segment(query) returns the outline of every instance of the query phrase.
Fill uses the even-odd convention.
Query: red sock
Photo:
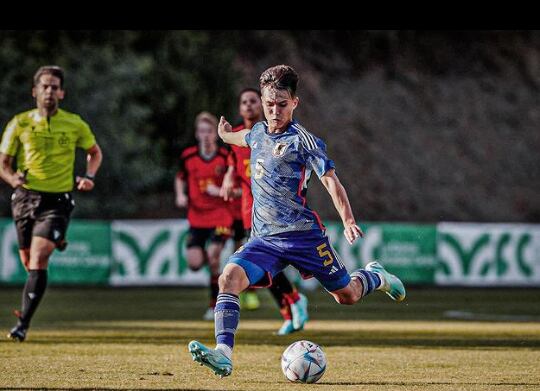
[[[284,300],[286,300],[289,305],[291,305],[297,302],[300,298],[298,291],[295,289],[290,293],[284,293],[283,296]]]

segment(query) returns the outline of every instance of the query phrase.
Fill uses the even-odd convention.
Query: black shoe
[[[67,247],[68,243],[66,240],[59,241],[61,242],[56,243],[56,247],[60,252],[64,251]]]
[[[21,325],[16,325],[18,326],[13,327],[7,336],[7,338],[20,342],[24,341],[26,337],[27,328]]]

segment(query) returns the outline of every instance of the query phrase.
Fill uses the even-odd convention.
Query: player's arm
[[[175,203],[178,208],[183,208],[187,207],[188,203],[188,199],[186,193],[186,183],[183,179],[179,172],[175,177],[175,181],[174,185],[175,189]]]
[[[26,182],[25,178],[23,173],[19,172],[15,172],[13,169],[13,156],[8,155],[0,152],[0,177],[11,186],[14,188],[20,186]]]
[[[344,188],[336,174],[334,169],[330,169],[321,177],[321,181],[329,193],[338,212],[342,220],[344,227],[344,233],[347,240],[351,244],[359,237],[363,237],[363,233],[359,226],[356,223],[345,188]]]
[[[249,133],[250,130],[246,129],[241,130],[237,132],[233,132],[231,124],[227,122],[225,118],[222,115],[218,126],[218,134],[222,140],[226,143],[244,147],[248,146],[245,140],[245,136]]]
[[[235,169],[233,165],[229,165],[227,170],[224,176],[222,184],[220,191],[220,195],[226,201],[234,197],[234,187]]]
[[[91,191],[94,187],[94,179],[97,172],[101,164],[102,160],[102,151],[97,143],[86,150],[87,154],[87,162],[86,173],[84,177],[76,177],[77,185],[77,189],[81,191]]]

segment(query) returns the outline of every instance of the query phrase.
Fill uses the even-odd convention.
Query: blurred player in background
[[[201,112],[195,119],[195,136],[198,144],[187,148],[182,151],[180,161],[180,168],[175,178],[176,207],[187,208],[187,218],[189,222],[189,237],[187,241],[187,260],[190,270],[197,271],[207,264],[210,272],[210,303],[203,317],[206,320],[214,320],[214,309],[218,292],[218,279],[220,271],[220,259],[223,248],[231,233],[232,218],[227,204],[220,195],[220,190],[227,167],[227,160],[228,150],[218,145],[217,124],[217,117],[207,112]]]
[[[292,116],[300,100],[296,94],[298,75],[290,66],[278,65],[263,72],[260,78],[263,108],[266,121],[257,123],[252,129],[233,132],[230,124],[222,116],[218,129],[219,136],[228,144],[251,147],[252,192],[254,199],[252,236],[249,242],[230,257],[220,278],[220,289],[215,310],[215,325],[216,349],[210,349],[197,341],[190,341],[188,348],[194,360],[209,367],[213,372],[221,376],[229,376],[232,372],[232,354],[240,312],[238,294],[253,284],[271,283],[273,277],[289,264],[295,267],[306,277],[314,276],[339,304],[353,304],[375,290],[385,291],[394,301],[402,301],[406,295],[404,286],[398,278],[388,272],[377,262],[369,262],[364,269],[359,269],[350,274],[331,245],[319,217],[306,203],[307,186],[312,173],[316,173],[330,195],[343,223],[345,237],[351,244],[363,234],[354,217],[346,191],[336,175],[334,162],[327,156],[325,143],[301,126]]]
[[[36,100],[37,108],[17,115],[9,122],[3,134],[0,146],[0,177],[15,189],[11,199],[12,213],[16,228],[19,246],[19,254],[23,265],[28,273],[28,277],[23,289],[22,306],[21,311],[15,311],[18,320],[17,325],[8,333],[8,338],[19,341],[24,341],[32,318],[46,290],[48,276],[47,272],[49,259],[55,248],[62,252],[67,247],[66,234],[71,214],[75,204],[72,194],[74,183],[73,177],[76,147],[85,149],[87,156],[86,176],[76,178],[76,190],[89,191],[94,188],[94,179],[102,160],[101,150],[88,124],[76,114],[70,113],[59,108],[59,101],[64,98],[64,70],[57,66],[42,66],[34,75],[32,95]],[[13,170],[13,160],[16,160],[17,171]]]
[[[228,169],[225,175],[220,193],[228,203],[231,214],[233,218],[232,233],[232,238],[234,242],[234,249],[235,251],[243,245],[249,236],[249,232],[246,230],[243,219],[243,206],[244,198],[242,194],[241,176],[236,175],[234,168],[235,163],[234,159],[235,155],[233,150],[230,150],[228,157]],[[260,306],[260,301],[256,293],[256,288],[249,288],[240,294],[240,304],[242,309],[249,310],[257,310]],[[242,129],[244,125],[240,125]]]
[[[222,189],[222,194],[225,200],[232,200],[233,207],[240,207],[243,226],[247,237],[250,237],[252,214],[253,198],[251,190],[250,149],[246,147],[231,145],[228,162],[229,167],[224,179]],[[272,284],[269,288],[280,309],[280,313],[284,319],[284,323],[278,331],[277,335],[286,335],[302,329],[308,319],[307,298],[296,289],[283,272],[279,272],[272,280]],[[234,133],[245,129],[249,130],[258,122],[262,121],[263,115],[260,92],[256,89],[246,88],[240,92],[238,100],[239,108],[239,113],[244,121],[232,129]],[[251,309],[249,304],[253,301],[252,297],[256,295],[253,288],[249,288],[240,294],[241,309]],[[241,184],[241,205],[234,199],[234,195],[238,194],[237,187],[238,180]],[[246,295],[244,303],[241,298]],[[235,249],[241,247],[236,245]]]

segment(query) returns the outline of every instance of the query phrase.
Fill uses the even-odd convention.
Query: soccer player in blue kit
[[[327,156],[325,143],[301,126],[293,117],[293,113],[299,102],[296,92],[299,77],[292,67],[279,64],[264,71],[260,78],[264,114],[267,121],[257,123],[251,131],[232,132],[232,126],[221,116],[218,132],[225,143],[251,147],[252,192],[254,196],[252,234],[251,239],[230,257],[219,279],[219,293],[215,309],[215,325],[216,349],[211,349],[196,341],[190,341],[188,348],[194,360],[208,367],[219,376],[229,376],[232,372],[232,354],[235,334],[238,326],[240,309],[238,295],[251,285],[259,286],[269,284],[273,276],[290,264],[305,277],[314,276],[339,304],[353,304],[375,290],[385,291],[394,301],[401,301],[406,297],[405,289],[400,279],[388,272],[377,262],[371,262],[350,274],[331,245],[318,215],[306,205],[307,184],[313,172],[317,175],[330,195],[344,225],[344,234],[350,245],[363,234],[353,215],[346,191],[336,175],[334,162]]]

